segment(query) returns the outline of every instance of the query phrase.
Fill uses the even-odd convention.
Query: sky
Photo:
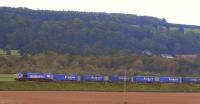
[[[196,25],[200,25],[200,0],[0,0],[0,6],[13,7],[26,7],[28,8],[38,10],[36,9],[45,10],[54,10],[79,11],[96,12],[117,13],[133,14],[145,16],[152,16],[160,18],[165,18],[169,22],[174,23],[187,24]]]

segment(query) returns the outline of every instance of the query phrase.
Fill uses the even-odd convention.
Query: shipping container
[[[180,77],[159,77],[159,82],[162,83],[181,83],[182,82],[182,78]]]
[[[109,81],[112,82],[125,82],[123,81],[129,82],[130,80],[130,79],[127,75],[126,77],[124,76],[109,76]]]
[[[182,83],[200,83],[200,77],[185,77],[183,78],[182,79]]]
[[[66,81],[78,81],[78,76],[76,75],[66,75],[65,78]]]
[[[95,81],[101,81],[99,82],[104,81],[104,76],[100,76],[90,75],[84,75],[82,76],[81,77],[81,81],[92,81],[90,82]]]
[[[65,81],[66,79],[66,75],[62,74],[54,74],[53,76],[53,80],[56,81]]]
[[[109,76],[109,81],[111,82],[115,82],[119,81],[119,80],[118,76]]]
[[[132,81],[136,82],[137,83],[155,83],[156,81],[156,77],[154,76],[134,76],[136,77],[132,77],[131,80]]]

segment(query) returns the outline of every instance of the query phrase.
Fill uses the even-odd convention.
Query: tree
[[[183,32],[184,34],[184,26],[180,25],[182,26],[179,26],[179,30],[178,28],[179,32]]]

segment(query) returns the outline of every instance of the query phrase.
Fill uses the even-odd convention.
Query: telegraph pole
[[[123,99],[123,104],[128,104],[126,96],[126,79],[127,81],[126,70],[124,73],[124,86]]]

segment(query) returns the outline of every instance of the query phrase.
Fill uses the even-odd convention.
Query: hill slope
[[[40,53],[45,53],[49,51],[53,51],[59,53],[65,53],[83,55],[87,55],[92,54],[96,55],[105,54],[111,54],[117,52],[140,52],[144,50],[148,50],[154,53],[186,54],[187,53],[200,53],[200,33],[191,31],[194,29],[196,32],[200,27],[198,26],[183,25],[167,23],[166,19],[161,19],[153,17],[143,16],[139,16],[127,14],[115,14],[99,13],[95,13],[64,11],[48,11],[42,10],[36,11],[25,8],[10,8],[2,7],[0,10],[0,48],[5,50],[14,49],[19,50],[23,54],[31,53],[35,54]]]

